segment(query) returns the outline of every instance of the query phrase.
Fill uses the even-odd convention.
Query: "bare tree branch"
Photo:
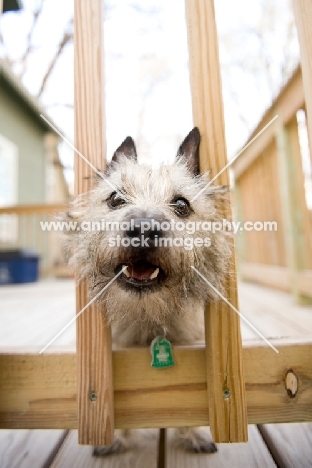
[[[67,26],[62,39],[58,46],[57,52],[56,53],[52,59],[52,60],[43,78],[37,97],[40,98],[45,88],[46,83],[50,76],[61,54],[65,47],[73,38],[72,25],[73,27],[73,18],[71,18]]]
[[[22,67],[20,74],[20,78],[22,78],[25,73],[26,69],[26,65],[27,59],[29,55],[33,50],[32,40],[33,34],[39,18],[41,14],[43,6],[45,0],[41,0],[39,5],[37,9],[33,12],[33,20],[26,39],[26,43],[27,45],[24,53],[20,59],[18,60]]]

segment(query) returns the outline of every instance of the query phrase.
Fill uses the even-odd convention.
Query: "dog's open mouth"
[[[136,261],[120,264],[117,268],[117,272],[123,269],[123,273],[118,277],[124,282],[125,282],[129,285],[140,288],[144,287],[148,287],[157,284],[163,278],[164,274],[160,267],[149,262],[144,260],[140,260]]]

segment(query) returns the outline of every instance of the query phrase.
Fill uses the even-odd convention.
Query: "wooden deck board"
[[[0,317],[0,351],[29,347],[38,352],[75,314],[75,283],[71,280],[60,280],[21,285],[1,286],[0,291],[1,312]],[[285,338],[297,342],[310,337],[312,326],[312,307],[297,306],[289,294],[248,283],[239,283],[239,300],[241,313],[268,338]],[[18,467],[27,468],[42,467],[53,449],[54,451],[65,431],[47,430],[1,430],[0,435],[0,467]],[[247,444],[219,445],[219,453],[208,458],[204,455],[189,455],[172,450],[169,438],[168,467],[182,466],[208,466],[205,461],[209,461],[209,467],[236,466],[275,466],[255,427],[250,427],[249,432],[250,442]],[[312,466],[312,457],[311,424],[283,424],[262,426],[267,437],[267,443],[276,449],[275,456],[285,468],[304,468]],[[70,431],[70,434],[54,461],[53,468],[72,466],[137,467],[156,466],[156,441],[152,444],[154,448],[150,450],[151,441],[145,442],[138,452],[131,452],[120,457],[108,457],[104,462],[91,457],[91,447],[77,446],[77,431]],[[76,328],[74,323],[56,341],[48,351],[58,351],[64,347],[74,349]],[[258,340],[258,336],[246,325],[242,323],[243,341]],[[192,457],[188,465],[185,460],[188,456]]]
[[[77,437],[77,431],[71,431],[57,454],[57,450],[64,437],[65,431],[49,430],[0,430],[0,468],[32,468],[48,466],[55,468],[67,468],[68,466],[96,468],[98,466],[105,468],[135,468],[156,467],[157,453],[157,433],[153,431],[143,431],[143,435],[136,446],[123,455],[106,457],[99,459],[92,457],[92,447],[78,446]],[[249,443],[245,444],[226,444],[218,445],[218,453],[213,455],[195,454],[189,454],[175,445],[173,429],[168,431],[166,456],[167,468],[185,467],[192,467],[203,468],[207,466],[211,468],[226,468],[231,464],[231,468],[252,467],[276,467],[270,452],[279,465],[284,468],[307,468],[312,467],[312,423],[303,423],[301,424],[282,424],[261,426],[261,431],[268,446],[266,446],[255,426],[248,426]],[[52,454],[56,454],[51,461]],[[50,460],[47,466],[46,460]],[[138,437],[137,433],[133,439]]]
[[[266,338],[303,338],[311,335],[312,325],[312,306],[300,306],[296,304],[293,298],[290,294],[250,283],[239,282],[239,301],[241,313],[257,328],[263,333]],[[248,326],[242,323],[242,330],[243,340],[255,339],[257,336]]]
[[[54,458],[56,451],[66,436],[67,431],[61,430],[0,430],[0,468],[42,468],[48,464],[51,457]]]
[[[264,440],[278,465],[284,468],[312,468],[312,423],[295,423],[293,424],[270,424],[259,427]]]
[[[193,454],[185,452],[182,447],[177,447],[174,441],[174,430],[168,430],[167,447],[167,468],[187,468],[191,467],[202,468],[229,468],[227,467],[236,468],[248,467],[257,468],[272,468],[276,466],[256,426],[248,426],[248,443],[228,444],[218,444],[218,453],[212,454]]]
[[[7,348],[29,346],[34,351],[39,350],[75,316],[75,284],[73,280],[53,280],[37,283],[20,285],[0,286],[0,301],[1,305],[0,324],[0,351]],[[253,284],[239,282],[239,296],[240,312],[268,338],[307,338],[311,336],[312,324],[312,306],[299,306],[295,304],[290,294]],[[76,330],[74,322],[53,344],[49,350],[58,349],[63,346],[75,346]],[[241,324],[243,341],[259,339],[258,335],[247,325],[242,320]]]
[[[78,445],[78,430],[72,430],[68,436],[52,464],[50,468],[66,468],[70,467],[81,468],[95,468],[99,467],[106,468],[157,468],[157,462],[158,436],[158,430],[153,430],[137,431],[133,431],[132,441],[134,445],[126,452],[119,455],[112,455],[105,457],[92,457],[92,447],[86,446]]]
[[[75,284],[73,280],[54,280],[35,283],[18,285],[0,286],[0,301],[1,305],[0,324],[0,349],[15,347],[31,347],[33,351],[40,351],[75,315]],[[76,336],[76,327],[74,323],[54,342],[54,347],[58,347],[71,345],[74,349]]]

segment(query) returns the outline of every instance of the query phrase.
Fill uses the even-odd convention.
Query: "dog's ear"
[[[195,175],[199,175],[199,155],[200,135],[199,130],[196,126],[187,136],[184,140],[180,146],[178,150],[177,157],[183,157],[187,162],[188,167],[191,172]]]
[[[134,160],[137,160],[137,156],[135,144],[132,138],[128,136],[121,144],[117,149],[114,154],[112,158],[113,163],[114,162],[119,162],[120,157],[125,157],[130,158]]]

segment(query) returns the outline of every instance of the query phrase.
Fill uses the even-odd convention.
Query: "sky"
[[[105,0],[105,19],[104,26],[107,153],[108,159],[126,136],[131,135],[137,142],[141,160],[152,162],[163,160],[172,160],[179,144],[193,126],[188,71],[188,55],[184,8],[184,0]],[[285,54],[285,35],[291,16],[287,0],[276,0],[274,9],[262,18],[264,0],[236,0],[215,0],[220,52],[228,155],[232,158],[246,140],[250,131],[254,128],[276,92],[287,76],[281,76],[280,68]],[[44,0],[42,13],[33,34],[33,48],[28,58],[22,79],[29,92],[37,94],[45,72],[73,13],[73,0]],[[73,46],[71,42],[64,50],[48,82],[41,99],[48,113],[59,128],[73,141]],[[0,56],[7,55],[15,61],[22,56],[31,22],[31,11],[41,0],[23,0],[24,9],[20,12],[2,15],[0,26],[4,43],[0,48]],[[299,60],[299,50],[296,37],[286,44],[286,50],[292,59],[291,69]],[[265,72],[262,68],[261,55],[276,65],[276,70],[271,66],[272,83],[268,83]],[[60,147],[62,160],[67,166],[72,163],[72,151],[64,144]],[[21,73],[21,66],[16,62],[14,69],[17,73]]]

